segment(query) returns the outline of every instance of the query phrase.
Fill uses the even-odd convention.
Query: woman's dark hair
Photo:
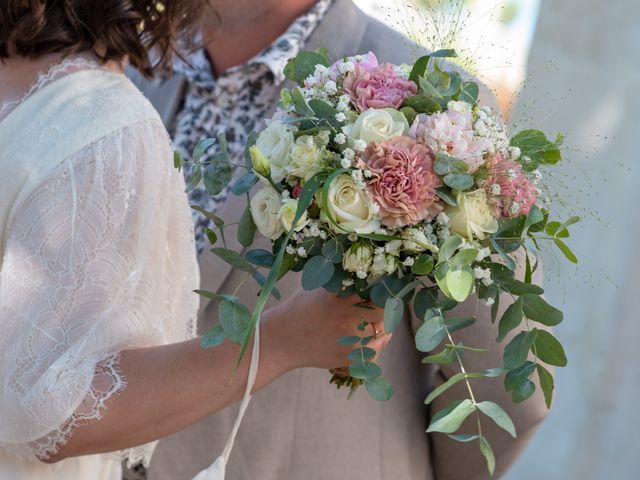
[[[112,60],[120,61],[127,57],[131,65],[150,77],[155,70],[167,68],[176,49],[179,38],[188,38],[207,4],[207,0],[0,0],[0,59],[7,58],[13,53],[30,59],[53,53],[71,54],[88,50],[94,51],[104,62]]]

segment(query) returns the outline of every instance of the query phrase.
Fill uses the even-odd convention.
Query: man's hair
[[[127,57],[131,65],[148,77],[157,69],[168,68],[179,38],[188,38],[207,4],[207,0],[1,0],[0,13],[0,59],[8,58],[13,53],[26,58],[37,58],[48,54],[59,53],[65,55],[86,51],[93,51],[105,62],[112,60],[120,61]]]

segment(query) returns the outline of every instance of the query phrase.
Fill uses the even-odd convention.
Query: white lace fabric
[[[143,119],[120,127],[62,158],[32,160],[32,170],[39,165],[56,165],[32,186],[20,187],[4,223],[0,220],[0,233],[4,231],[0,249],[0,450],[28,459],[46,458],[56,452],[82,423],[101,420],[110,399],[126,388],[126,382],[118,368],[119,355],[124,350],[177,342],[194,337],[198,300],[192,292],[199,284],[191,217],[184,191],[184,179],[172,166],[172,149],[166,131],[146,100],[137,92],[131,94],[117,106],[120,90],[95,92],[77,92],[87,98],[82,108],[69,107],[64,113],[102,126],[128,107],[144,111]],[[74,133],[65,131],[65,118],[59,118],[57,128],[41,128],[42,135],[36,139],[26,135],[19,148],[0,150],[0,163],[4,175],[12,175],[11,165],[28,163],[39,147],[64,144]],[[46,95],[44,88],[72,72],[92,67],[83,61],[59,66],[55,74],[39,81],[27,98]],[[149,460],[153,444],[118,453],[133,463]],[[5,109],[5,121],[29,104],[25,103]],[[97,69],[95,77],[99,79],[103,72]]]

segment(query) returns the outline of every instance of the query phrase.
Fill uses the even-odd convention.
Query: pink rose
[[[505,158],[503,154],[499,153],[487,161],[486,166],[488,174],[482,184],[488,195],[489,202],[494,210],[494,214],[498,217],[506,217],[510,218],[527,215],[537,199],[538,192],[536,188],[523,172],[521,166],[516,162]]]
[[[392,108],[399,109],[406,99],[417,94],[417,87],[414,82],[405,79],[397,75],[394,66],[390,64],[383,64],[367,70],[363,65],[357,65],[354,71],[347,76],[343,85],[357,109],[362,112],[372,108],[380,109],[385,108]]]
[[[430,115],[420,114],[413,123],[409,133],[413,138],[437,151],[443,151],[454,157],[463,161],[469,166],[469,172],[474,173],[484,162],[484,154],[491,146],[489,141],[483,138],[476,137],[473,130],[471,113],[461,113],[451,109],[444,112]]]
[[[382,223],[388,227],[400,227],[416,224],[421,221],[436,216],[442,209],[435,189],[441,185],[440,179],[433,171],[432,167],[435,157],[433,150],[426,146],[417,143],[414,139],[400,135],[380,144],[370,144],[360,158],[361,167],[368,169],[373,175],[367,186],[369,194],[379,204]]]

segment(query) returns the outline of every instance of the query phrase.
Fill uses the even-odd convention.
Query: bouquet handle
[[[251,393],[255,384],[259,365],[260,347],[260,324],[259,321],[256,327],[246,389],[242,400],[238,414],[229,437],[222,453],[211,466],[201,472],[192,479],[194,480],[224,480],[225,476],[226,466],[238,431],[251,398]]]

